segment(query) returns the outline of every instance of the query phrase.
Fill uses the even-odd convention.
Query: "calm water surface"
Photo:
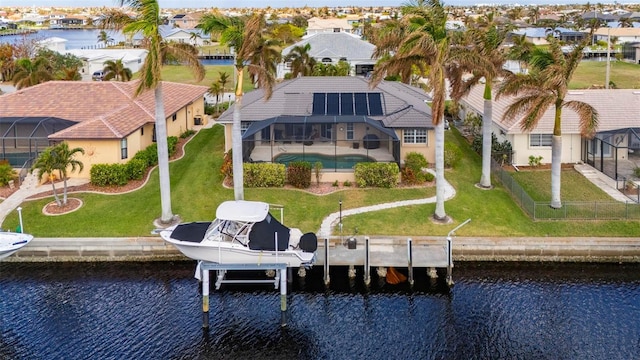
[[[304,280],[295,276],[289,295],[289,327],[280,329],[279,294],[272,286],[225,287],[211,294],[210,330],[202,331],[201,300],[192,262],[162,263],[41,264],[0,263],[0,359],[587,359],[640,359],[640,265],[458,263],[454,273],[455,286],[449,291],[439,282],[431,284],[423,269],[416,269],[416,286],[411,290],[408,285],[390,286],[374,277],[370,289],[363,287],[361,277],[349,282],[344,268],[332,268],[332,286],[326,290],[322,284],[322,268],[315,268]]]

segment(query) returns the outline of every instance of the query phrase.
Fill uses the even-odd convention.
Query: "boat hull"
[[[29,234],[9,232],[0,232],[0,260],[4,259],[12,255],[23,247],[30,242],[33,238],[33,236]]]
[[[220,264],[285,264],[289,267],[311,266],[315,261],[315,253],[310,253],[299,250],[269,251],[271,250],[251,250],[244,246],[240,245],[216,242],[204,242],[198,243],[181,241],[162,236],[164,240],[174,245],[182,253],[186,256],[192,259]]]

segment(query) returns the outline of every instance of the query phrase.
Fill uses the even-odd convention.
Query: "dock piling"
[[[407,241],[408,261],[408,281],[411,286],[415,285],[414,284],[413,266],[412,245],[412,239],[408,237]]]
[[[329,239],[325,237],[324,242],[324,282],[325,286],[328,286],[330,282],[329,267]]]
[[[370,272],[370,241],[369,237],[365,237],[365,248],[364,269],[364,282],[366,286],[369,286],[371,281]]]

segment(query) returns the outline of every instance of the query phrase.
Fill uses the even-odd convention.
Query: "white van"
[[[92,74],[92,79],[95,81],[102,81],[104,78],[104,71],[102,70],[98,71],[97,71]]]

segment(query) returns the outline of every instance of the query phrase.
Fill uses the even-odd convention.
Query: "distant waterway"
[[[440,281],[431,284],[423,268],[416,272],[416,285],[387,285],[374,275],[371,288],[364,288],[360,272],[355,280],[349,282],[345,268],[332,268],[330,289],[324,289],[321,267],[314,268],[304,279],[295,276],[288,296],[289,310],[288,328],[280,328],[279,294],[272,286],[226,286],[210,295],[210,330],[202,331],[201,300],[192,262],[156,263],[59,263],[37,264],[0,263],[0,359],[626,359],[640,359],[640,265],[588,264],[531,264],[457,263],[454,272],[455,286],[450,290]]]
[[[33,33],[21,35],[4,36],[0,37],[0,42],[16,43],[26,39],[39,41],[54,37],[61,38],[67,40],[66,45],[66,49],[91,49],[102,48],[105,46],[103,42],[99,42],[98,37],[101,31],[100,29],[48,29],[46,30],[39,30]],[[113,43],[117,44],[125,39],[121,32],[115,31],[107,31],[108,36],[113,39]]]

